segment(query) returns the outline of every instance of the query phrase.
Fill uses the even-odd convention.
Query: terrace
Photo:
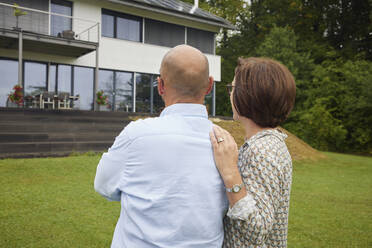
[[[96,68],[95,73],[98,73],[98,52],[100,33],[100,23],[72,16],[72,7],[62,1],[46,7],[42,6],[38,9],[4,3],[0,3],[0,48],[8,50],[16,50],[18,53],[18,84],[24,86],[24,73],[23,52],[31,52],[41,54],[53,55],[69,57],[75,59],[91,52],[96,51]],[[45,92],[37,92],[38,95]],[[24,91],[22,95],[26,95]]]

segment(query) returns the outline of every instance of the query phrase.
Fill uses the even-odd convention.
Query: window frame
[[[113,37],[107,36],[105,36],[103,31],[102,29],[101,35],[102,37],[111,38],[135,42],[143,43],[143,17],[128,14],[115,11],[107,9],[102,8],[101,12],[101,16],[102,28],[103,26],[103,15],[108,15],[114,17],[113,20],[114,24],[113,22],[114,28]],[[120,18],[137,21],[139,22],[139,41],[135,41],[118,37],[117,32],[117,20],[118,16]]]
[[[62,6],[67,7],[68,7],[71,9],[71,13],[70,30],[73,30],[74,25],[74,21],[73,17],[74,13],[74,3],[73,1],[65,0],[50,0],[49,3],[49,7],[50,13],[54,13],[56,12],[52,12],[52,6],[53,4]],[[50,15],[49,20],[49,34],[52,35],[52,19],[53,15]]]

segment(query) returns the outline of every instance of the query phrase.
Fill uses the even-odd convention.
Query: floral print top
[[[284,141],[287,135],[276,129],[268,129],[260,132],[248,139],[240,149],[239,153],[238,166],[247,191],[247,196],[240,200],[230,209],[224,219],[224,248],[243,248],[260,247],[264,248],[281,247],[287,247],[288,218],[291,183],[292,179],[292,161],[286,145]]]

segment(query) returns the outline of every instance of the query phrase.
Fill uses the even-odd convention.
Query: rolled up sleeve
[[[120,201],[121,195],[121,191],[119,190],[119,186],[122,175],[125,168],[127,157],[128,148],[131,142],[127,131],[124,129],[120,135],[116,137],[115,141],[111,148],[107,152],[103,154],[97,168],[94,183],[94,187],[96,192],[97,192],[107,199],[113,201]]]

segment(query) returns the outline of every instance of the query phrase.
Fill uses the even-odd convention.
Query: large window
[[[93,108],[93,100],[94,70],[93,68],[89,68],[76,66],[74,68],[74,83],[73,92],[74,96],[79,95],[79,99],[75,106],[73,107],[75,108],[83,110],[92,110]]]
[[[196,48],[200,50],[204,53],[214,54],[214,33],[197,29],[191,28],[187,28],[187,44]]]
[[[68,65],[58,65],[57,90],[58,93],[64,92],[67,93],[71,93],[72,77],[72,67]]]
[[[102,35],[106,37],[116,38],[133,41],[142,42],[142,18],[140,17],[125,14],[103,9],[102,12]]]
[[[114,110],[120,111],[131,112],[133,111],[133,73],[125,72],[116,72],[115,75],[115,106]]]
[[[49,74],[48,91],[51,92],[57,92],[56,85],[57,87],[57,65],[53,64],[52,63],[49,67]]]
[[[67,17],[52,15],[51,16],[51,35],[56,36],[60,35],[64,30],[72,30],[72,19]],[[51,3],[51,12],[68,16],[72,16],[72,2],[67,1],[63,0],[52,0]]]
[[[183,26],[163,22],[149,19],[145,19],[145,43],[169,47],[173,47],[177,45],[184,44],[185,42],[185,27]]]
[[[2,59],[0,59],[0,76],[1,74],[0,81],[0,107],[4,107],[9,106],[8,96],[13,89],[13,87],[17,84],[18,80],[18,61]]]
[[[164,104],[161,98],[158,93],[156,79],[159,75],[152,74],[136,73],[136,112],[153,113],[160,113],[163,108],[164,108]]]
[[[99,74],[98,91],[103,91],[103,95],[107,96],[108,98],[107,105],[99,106],[100,110],[107,111],[112,110],[113,106],[113,102],[114,84],[114,72],[109,70],[101,70],[100,69]]]
[[[109,110],[118,111],[133,112],[133,73],[127,72],[123,72],[107,70],[99,70],[99,78],[98,89],[103,91],[104,95],[108,97],[108,105],[101,107],[100,110]]]
[[[47,64],[42,63],[30,62],[25,62],[24,65],[24,86],[25,96],[31,95],[32,96],[45,92],[47,89]]]
[[[72,66],[68,65],[55,64],[51,64],[49,67],[49,74],[48,91],[58,93],[72,93]]]

